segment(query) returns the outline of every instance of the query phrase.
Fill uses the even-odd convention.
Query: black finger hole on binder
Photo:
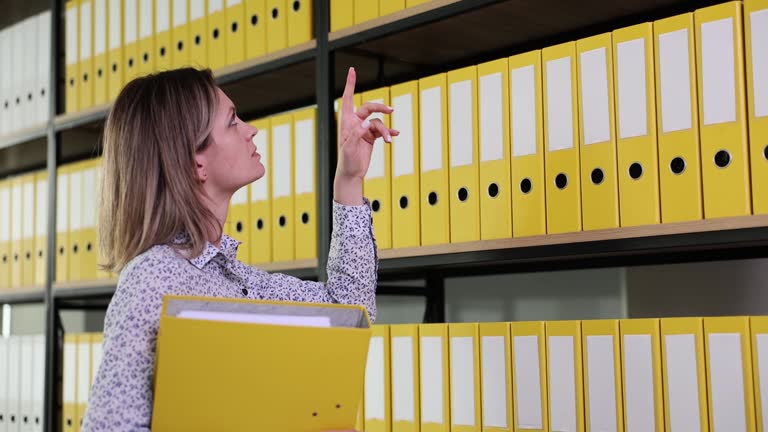
[[[381,206],[381,204],[379,200],[375,200],[371,203],[371,207],[374,212],[378,212],[380,210]]]
[[[13,258],[14,262],[18,262],[19,256],[18,258],[18,254],[14,254]]]
[[[768,160],[768,146],[767,144],[764,148],[763,153],[764,158],[767,160]]]
[[[183,41],[179,41],[177,44],[177,51],[183,51],[184,45]]]
[[[75,80],[71,78],[69,81],[69,83],[70,87],[74,87],[75,81]],[[8,103],[6,100],[6,108],[8,104]]]
[[[87,252],[91,252],[92,250],[92,243],[88,242],[86,245],[86,250]]]
[[[17,106],[18,105],[19,105],[21,100],[20,99],[18,96],[15,101]]]
[[[307,212],[303,212],[301,218],[302,224],[308,224],[310,219],[309,215]]]
[[[72,421],[71,419],[67,419],[67,426],[70,427],[72,426]]]
[[[28,101],[31,101],[33,96],[31,92],[27,94],[27,97]]]
[[[103,75],[103,71],[100,67],[97,71],[97,75],[100,79]]]
[[[219,29],[214,29],[212,34],[214,39],[218,39],[219,35]]]
[[[7,263],[8,261],[8,257],[7,255],[3,255],[2,257],[2,261],[3,263]]]
[[[74,244],[73,247],[73,253],[78,253],[79,247],[77,244]]]
[[[562,190],[566,188],[568,184],[568,178],[566,174],[561,173],[556,176],[555,180],[555,184],[558,189]]]
[[[46,95],[46,91],[45,89],[41,89],[41,96],[45,96]]]
[[[280,216],[278,222],[280,227],[284,227],[286,224],[286,217],[284,216]]]
[[[64,255],[65,250],[63,249],[65,248],[61,247],[59,249],[59,255]]]
[[[714,160],[716,166],[720,168],[724,168],[728,166],[731,162],[731,156],[729,152],[725,150],[721,150],[716,153]]]
[[[7,109],[8,109],[9,105],[9,102],[6,100],[4,103],[4,108]]]
[[[233,22],[231,25],[231,29],[232,33],[236,33],[238,29],[238,24],[237,22]]]
[[[11,422],[14,423],[15,423],[16,419],[15,415],[11,415]]]
[[[341,408],[341,404],[336,404],[336,408],[339,409]]]
[[[252,26],[256,26],[258,23],[258,16],[255,14],[251,16],[250,22]]]
[[[317,412],[313,412],[312,415],[313,417],[317,417],[318,415],[318,413]]]
[[[143,62],[146,63],[149,61],[149,53],[146,53],[146,51],[143,55]]]
[[[524,194],[529,194],[532,189],[532,181],[528,178],[526,178],[521,181],[520,186],[521,192]]]
[[[438,200],[438,196],[436,192],[430,192],[428,196],[428,201],[429,205],[433,206],[437,204]]]
[[[28,424],[29,422],[29,418],[26,416],[24,416],[23,421],[24,424]]]
[[[113,63],[112,66],[112,71],[113,73],[117,72],[118,68],[118,67],[117,63]]]
[[[401,209],[406,209],[408,206],[408,199],[406,196],[402,196],[399,201],[399,205]]]
[[[499,192],[499,186],[495,183],[493,183],[489,185],[488,189],[488,193],[491,198],[495,198],[498,196]]]
[[[236,232],[241,233],[243,230],[243,223],[239,221],[236,224]]]
[[[26,252],[25,257],[27,261],[31,260],[31,254],[32,256],[31,252],[27,251],[29,252]]]
[[[675,157],[670,163],[670,169],[673,173],[677,175],[681,174],[685,171],[686,165],[685,161],[683,158],[679,157]]]
[[[195,45],[198,45],[198,47],[201,43],[201,39],[200,35],[196,35],[195,38]]]
[[[257,220],[256,226],[258,230],[262,230],[264,228],[264,224],[263,219],[261,219],[261,218]]]
[[[133,58],[129,58],[128,63],[128,67],[131,68],[132,68],[134,64],[134,60]]]
[[[642,177],[643,173],[643,166],[639,163],[635,162],[630,165],[629,169],[629,173],[630,177],[634,180],[637,180]]]
[[[161,47],[159,53],[161,57],[164,57],[166,53],[166,49],[165,47]]]
[[[87,74],[86,72],[83,76],[83,81],[87,83],[89,78],[88,72]]]
[[[273,19],[277,19],[279,15],[279,12],[277,8],[273,8],[271,14]]]
[[[43,256],[43,252],[42,250],[38,250],[37,256],[39,257],[37,258],[42,258]]]
[[[297,12],[300,10],[301,6],[301,2],[297,0],[293,2],[293,9],[296,13]]]
[[[462,187],[463,188],[460,188],[457,195],[460,202],[464,202],[468,199],[469,193],[467,189]]]
[[[3,422],[4,420],[4,415],[2,414],[0,414],[0,422]]]
[[[594,168],[596,169],[593,169],[590,176],[591,180],[594,185],[601,185],[604,180],[604,174],[603,170],[599,168]]]
[[[35,424],[38,425],[40,424],[40,419],[39,417],[35,417]]]

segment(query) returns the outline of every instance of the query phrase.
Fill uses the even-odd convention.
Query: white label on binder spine
[[[70,198],[69,191],[69,175],[60,173],[59,171],[57,181],[57,193],[56,230],[57,233],[66,233],[70,230],[68,226],[69,220],[68,206]]]
[[[753,94],[748,95],[754,99],[755,117],[762,117],[768,116],[768,9],[764,9],[759,11],[751,12],[750,16],[751,22],[751,40],[752,48],[751,52],[752,56],[752,70]],[[767,413],[764,417],[768,417]]]
[[[414,362],[413,339],[410,337],[393,337],[391,349],[392,351],[391,366],[392,384],[392,412],[393,422],[406,421],[413,422],[415,418],[414,406],[415,406],[414,388],[417,383],[415,383]]]
[[[6,242],[10,240],[11,207],[11,203],[10,190],[4,185],[0,184],[0,242]]]
[[[443,121],[442,96],[440,87],[435,87],[421,91],[420,102],[420,114],[421,124],[420,135],[421,153],[421,171],[425,172],[442,169],[443,167]]]
[[[623,340],[624,352],[624,361],[627,432],[639,432],[649,430],[654,430],[656,422],[654,389],[652,339],[650,335],[625,335]]]
[[[82,217],[83,223],[83,228],[88,229],[96,228],[96,168],[90,168],[83,171],[83,205],[83,213]]]
[[[173,17],[173,28],[178,27],[187,23],[187,0],[173,0],[173,5],[172,9]]]
[[[610,141],[610,113],[606,48],[602,47],[597,49],[584,52],[580,54],[580,67],[581,95],[579,99],[581,103],[583,116],[582,120],[584,141],[586,145]]]
[[[483,420],[482,425],[488,427],[509,428],[507,407],[509,402],[507,398],[507,368],[508,360],[504,336],[482,336],[481,341],[481,382],[482,400],[481,404]]]
[[[221,11],[223,8],[223,1],[225,0],[208,0],[208,14],[213,14],[213,13]]]
[[[120,48],[122,43],[122,0],[108,0],[109,2],[108,10],[109,16],[109,23],[108,27],[109,35],[109,51]]]
[[[618,122],[619,138],[623,139],[647,135],[648,111],[646,72],[645,39],[635,39],[630,41],[622,42],[617,44],[617,84]]]
[[[383,337],[378,336],[370,337],[365,376],[365,392],[364,401],[365,407],[364,412],[366,419],[372,419],[384,421],[386,416],[385,413],[386,409],[385,404],[386,397],[385,384],[385,360],[384,341]]]
[[[314,193],[315,173],[315,131],[314,120],[310,119],[306,119],[295,122],[295,142],[296,146],[295,155],[296,195]]]
[[[733,21],[732,17],[701,24],[701,50],[703,121],[704,125],[718,124],[736,121],[736,98],[734,42]]]
[[[234,193],[231,200],[231,205],[242,205],[247,203],[248,197],[247,190],[247,186],[243,186]]]
[[[614,359],[614,337],[609,335],[588,335],[587,340],[587,372],[586,376],[589,401],[589,410],[588,414],[591,428],[596,431],[605,432],[617,431],[617,420],[616,399],[617,395],[615,381],[616,373]]]
[[[156,33],[160,33],[168,31],[170,26],[170,0],[155,0],[156,12]]]
[[[65,41],[66,45],[65,56],[66,65],[74,65],[78,63],[78,9],[75,5],[66,9],[65,34]]]
[[[511,71],[511,114],[512,148],[513,157],[517,157],[536,154],[537,148],[537,117],[535,71],[535,67],[532,65],[516,69]]]
[[[571,68],[571,57],[564,57],[555,60],[551,60],[546,63],[546,92],[548,151],[555,151],[574,148],[573,102]]]
[[[385,146],[389,144],[384,142],[383,138],[377,138],[375,141],[372,149],[370,165],[365,177],[367,179],[384,178],[386,169],[385,164]],[[371,121],[375,119],[381,120],[383,122],[384,118],[382,113],[374,113],[367,118]],[[369,102],[384,104],[384,99],[376,99]]]
[[[153,18],[154,14],[153,7],[153,0],[140,0],[139,7],[140,18],[139,27],[139,35],[140,39],[144,39],[149,37],[153,35]]]
[[[449,133],[450,145],[450,167],[456,167],[470,165],[473,163],[474,142],[473,131],[473,105],[472,82],[469,80],[451,84],[449,88],[450,92],[449,98],[449,119],[450,129]]]
[[[659,35],[658,47],[659,53],[660,98],[661,108],[661,128],[664,133],[690,129],[692,125],[691,94],[691,85],[689,61],[690,57],[689,36],[687,28]]]
[[[666,367],[668,379],[667,388],[669,403],[670,429],[677,432],[701,432],[700,419],[699,396],[700,392],[697,373],[701,365],[697,365],[696,346],[696,341],[693,334],[683,334],[679,335],[665,335]]]
[[[398,130],[401,134],[393,138],[392,154],[393,158],[393,177],[397,177],[405,175],[412,175],[415,171],[414,151],[413,110],[413,98],[411,94],[406,94],[392,98],[392,101],[394,110],[392,114],[392,128]]]
[[[516,388],[516,412],[518,429],[541,429],[543,425],[541,377],[541,367],[539,359],[539,336],[532,335],[528,336],[514,336],[514,359],[514,384]]]
[[[450,385],[451,393],[451,425],[475,426],[475,390],[474,373],[476,366],[474,363],[474,346],[472,337],[450,337],[450,352],[449,357],[451,362],[450,373],[451,381]]]
[[[443,369],[443,342],[441,337],[433,336],[420,338],[420,351],[421,399],[421,417],[422,423],[436,423],[440,424],[444,422],[443,403],[444,396]]]
[[[23,210],[24,214],[23,221],[23,229],[22,234],[24,239],[32,239],[35,235],[35,220],[34,216],[35,204],[35,184],[32,180],[23,184]]]
[[[737,333],[710,333],[708,337],[707,346],[709,353],[709,371],[711,379],[712,421],[712,430],[719,431],[747,431],[746,408],[743,369],[741,335]],[[748,385],[752,385],[751,381]]]
[[[190,0],[190,20],[193,21],[204,18],[205,16],[205,7],[204,0]]]
[[[23,213],[22,209],[23,203],[23,187],[19,184],[13,184],[11,191],[11,237],[12,241],[17,241],[22,239],[22,217]]]
[[[272,151],[274,156],[273,167],[272,188],[273,199],[291,196],[292,191],[291,182],[292,184],[291,161],[291,128],[290,124],[281,124],[273,127]]]
[[[124,19],[125,26],[124,33],[124,44],[128,45],[137,41],[137,32],[138,28],[137,21],[137,0],[124,0]]]
[[[70,174],[70,202],[68,203],[70,212],[69,228],[70,232],[78,230],[82,228],[83,218],[82,220],[83,206],[82,208],[83,203],[82,194],[83,190],[82,181],[82,171],[75,171]]]
[[[576,394],[575,379],[574,338],[570,336],[548,336],[548,342],[549,378],[550,376],[549,389],[550,407],[551,429],[555,431],[576,431]]]
[[[251,201],[255,202],[260,201],[266,201],[268,198],[268,179],[271,175],[268,162],[268,136],[269,132],[269,129],[259,130],[253,139],[257,151],[261,156],[261,162],[265,169],[265,176],[255,181],[251,185]]]
[[[503,106],[503,86],[501,73],[494,73],[479,78],[479,122],[480,156],[481,162],[502,160],[504,156],[504,136],[503,117],[504,113]]]
[[[102,55],[106,52],[107,26],[107,15],[106,4],[107,0],[94,0],[94,32],[95,36],[94,39],[94,55],[97,56]]]

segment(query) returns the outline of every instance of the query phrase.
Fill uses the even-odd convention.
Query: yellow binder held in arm
[[[155,386],[152,431],[252,431],[311,432],[351,429],[355,427],[364,382],[367,353],[372,329],[366,310],[361,306],[274,302],[237,299],[167,296],[164,300],[157,342]]]

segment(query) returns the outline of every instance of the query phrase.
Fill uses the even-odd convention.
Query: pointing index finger
[[[342,113],[350,115],[354,112],[354,103],[353,99],[356,79],[356,73],[354,68],[351,66],[348,72],[346,84],[342,100]]]

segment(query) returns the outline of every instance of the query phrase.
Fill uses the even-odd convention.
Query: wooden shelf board
[[[302,260],[285,262],[254,264],[254,266],[262,270],[269,272],[276,272],[290,270],[308,269],[312,269],[317,268],[318,264],[318,259],[308,259],[306,260]]]

